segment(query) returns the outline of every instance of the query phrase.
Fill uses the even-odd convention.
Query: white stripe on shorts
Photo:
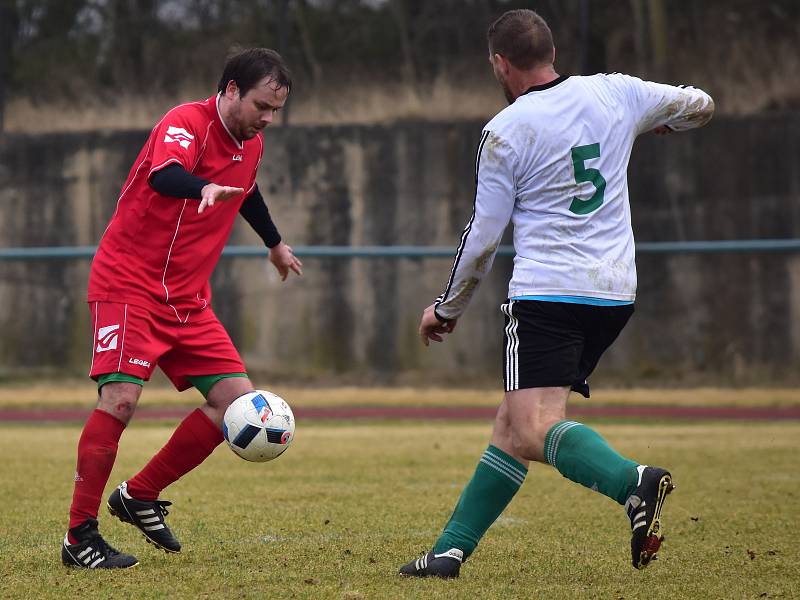
[[[518,321],[513,314],[513,310],[514,300],[509,300],[508,304],[503,304],[501,307],[502,312],[507,316],[509,320],[505,328],[506,339],[505,356],[505,391],[512,391],[518,389],[519,383],[518,355],[519,339],[517,335]]]

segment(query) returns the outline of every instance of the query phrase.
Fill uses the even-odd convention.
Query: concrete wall
[[[499,259],[448,343],[425,350],[417,340],[416,328],[421,310],[441,291],[451,268],[451,259],[306,259],[304,277],[281,283],[265,259],[222,259],[213,277],[214,306],[240,349],[249,369],[268,381],[326,379],[429,383],[498,381],[500,374],[502,320],[498,310],[510,272],[510,259]],[[394,125],[275,129],[270,132],[258,182],[286,241],[292,244],[455,245],[472,209],[475,147],[482,123],[403,123]],[[732,383],[796,381],[800,357],[800,253],[757,253],[717,255],[639,255],[639,288],[636,316],[602,362],[596,379],[626,383]],[[701,131],[664,138],[644,136],[635,147],[629,176],[635,232],[639,241],[800,237],[800,115],[781,115],[743,120],[719,119]],[[148,132],[13,136],[0,138],[0,246],[95,245],[114,209],[119,187]],[[89,261],[0,262],[0,376],[41,369],[82,375],[88,368],[91,344],[85,293]],[[258,244],[258,240],[243,221],[233,232],[232,244]]]

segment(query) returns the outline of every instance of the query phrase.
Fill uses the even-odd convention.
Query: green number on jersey
[[[606,185],[606,180],[596,168],[585,168],[585,161],[600,157],[600,147],[599,143],[579,146],[570,149],[574,168],[576,183],[591,182],[596,189],[591,198],[584,200],[573,196],[569,210],[576,214],[582,215],[590,213],[600,207],[604,200],[604,192]]]

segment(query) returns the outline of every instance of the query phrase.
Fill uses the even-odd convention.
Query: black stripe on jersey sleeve
[[[445,291],[437,299],[434,304],[437,306],[446,300],[451,289],[460,260],[463,254],[467,239],[472,227],[475,217],[478,187],[478,180],[481,155],[483,147],[491,131],[483,131],[478,147],[476,159],[475,180],[475,194],[473,202],[473,210],[469,221],[462,234],[460,242],[454,261]]]

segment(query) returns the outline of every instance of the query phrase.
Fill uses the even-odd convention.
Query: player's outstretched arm
[[[186,171],[180,164],[172,163],[152,174],[149,180],[150,186],[161,195],[170,197],[200,199],[201,201],[198,207],[198,213],[202,213],[206,208],[212,206],[216,201],[226,200],[244,193],[244,189],[236,187],[221,186],[200,178]]]
[[[281,242],[269,250],[269,259],[275,267],[281,277],[282,282],[286,280],[290,271],[299,276],[303,276],[302,263],[293,253],[292,248],[283,242]]]
[[[708,93],[692,86],[676,86],[642,80],[636,77],[620,74],[607,75],[607,80],[620,92],[620,99],[627,107],[627,112],[636,124],[638,134],[651,131],[658,135],[701,127],[710,121],[715,111],[714,100]]]
[[[221,186],[213,183],[209,183],[201,189],[201,201],[197,209],[198,214],[203,213],[206,208],[210,208],[218,201],[223,201],[235,197],[244,193],[244,189],[239,187]]]

